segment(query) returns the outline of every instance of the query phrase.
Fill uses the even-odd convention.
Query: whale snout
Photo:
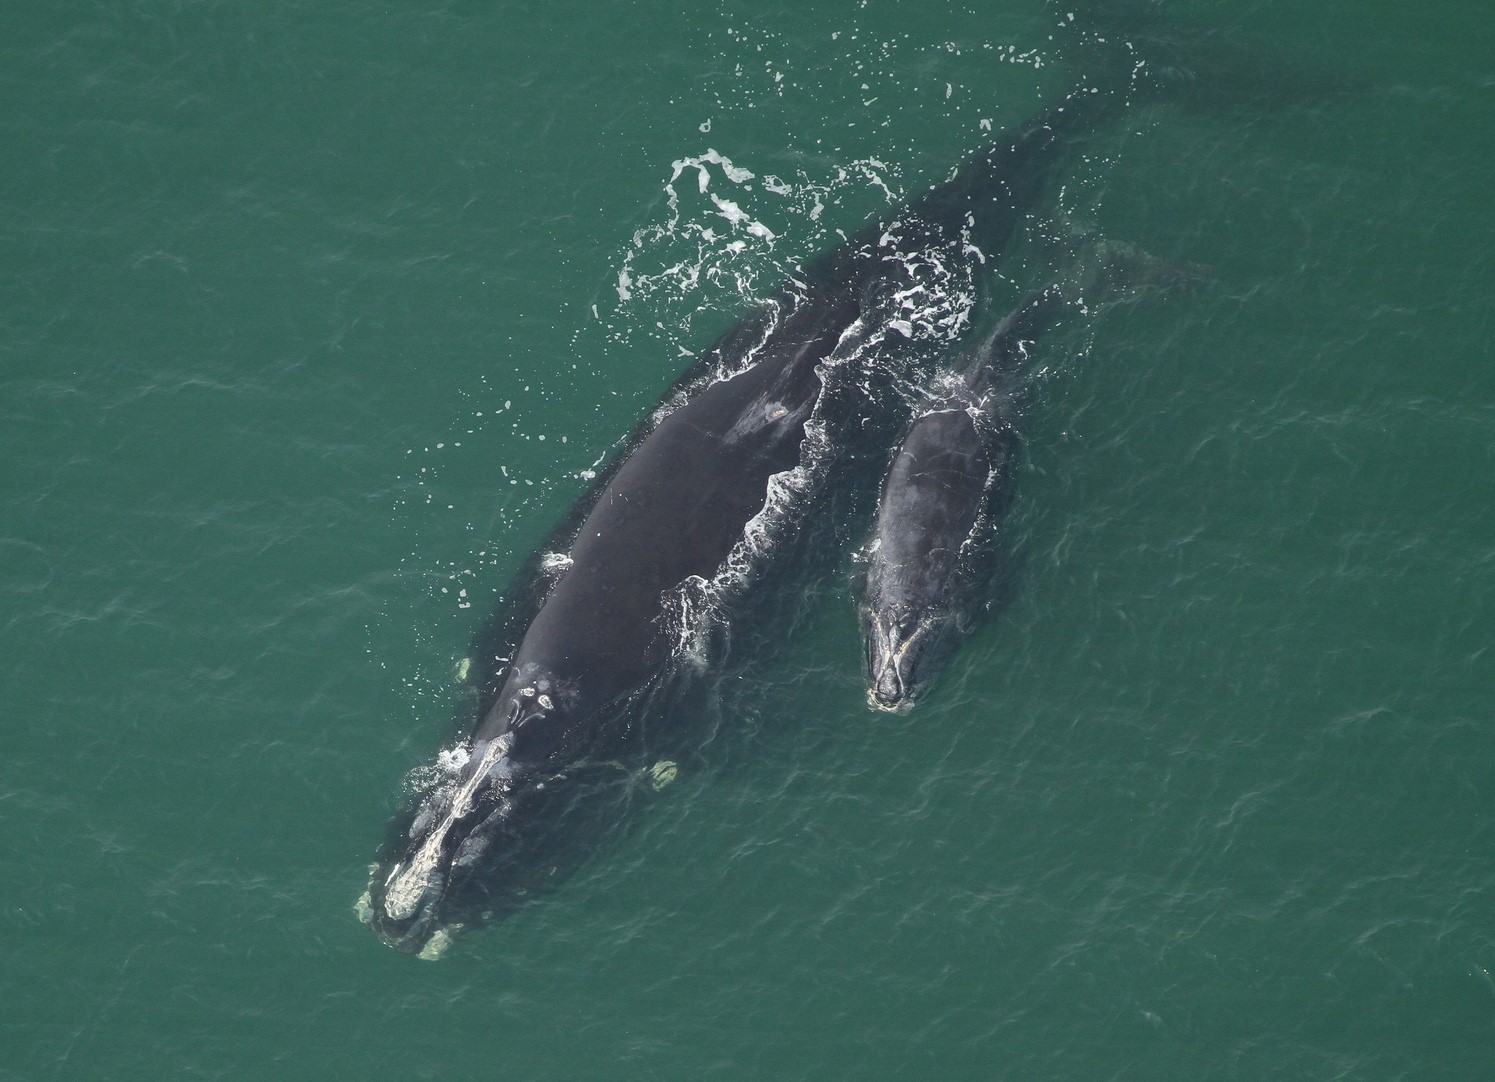
[[[506,756],[511,741],[505,736],[477,747],[461,777],[453,783],[428,792],[369,884],[368,921],[381,940],[402,952],[423,954],[437,937],[449,938],[447,897],[486,850],[512,810],[511,794],[516,774]]]
[[[902,714],[909,712],[926,690],[930,675],[937,666],[934,657],[948,636],[946,632],[953,619],[949,616],[929,611],[868,611],[865,615],[867,696],[869,705],[878,710]]]
[[[869,705],[878,710],[901,713],[907,712],[913,705],[917,687],[913,679],[921,626],[919,621],[896,613],[875,611],[867,613],[866,668]]]
[[[375,866],[370,884],[367,921],[382,942],[405,953],[420,954],[442,926],[441,910],[453,870],[449,852],[451,844],[444,838],[424,834],[394,862]]]
[[[380,940],[389,946],[404,953],[417,954],[424,948],[431,936],[439,927],[436,914],[444,886],[444,876],[433,875],[422,887],[411,887],[407,884],[403,889],[413,893],[414,902],[398,896],[392,903],[388,893],[389,885],[402,875],[408,875],[409,869],[397,865],[391,872],[386,884],[384,896],[373,904],[369,923]]]
[[[876,675],[868,689],[869,704],[878,709],[891,712],[903,713],[912,707],[912,698],[907,694],[904,684],[895,664],[886,664],[880,673]]]

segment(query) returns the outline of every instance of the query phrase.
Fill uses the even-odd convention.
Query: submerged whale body
[[[565,554],[560,572],[531,591],[533,602],[514,620],[495,694],[472,733],[464,764],[426,791],[397,822],[371,881],[367,917],[382,940],[401,950],[418,952],[502,893],[493,871],[554,818],[558,791],[570,789],[587,764],[606,760],[627,739],[644,701],[674,674],[691,597],[704,596],[719,610],[748,579],[769,548],[757,536],[769,525],[792,527],[794,510],[777,507],[772,493],[791,475],[801,497],[824,482],[832,459],[814,448],[834,444],[845,418],[836,390],[873,370],[906,367],[923,350],[938,349],[963,327],[979,262],[998,253],[1036,197],[1069,138],[1085,130],[1116,105],[1106,94],[1074,95],[1002,137],[940,184],[806,265],[776,298],[722,338],[707,355],[693,393],[651,427],[643,425],[609,473],[600,479],[556,548]],[[911,304],[938,308],[939,319],[907,321]],[[893,325],[943,328],[911,339]]]
[[[1082,249],[1061,281],[1026,296],[1008,316],[959,354],[940,394],[910,422],[885,474],[866,562],[860,608],[869,706],[905,714],[927,690],[978,613],[999,550],[1001,525],[1013,495],[1013,466],[1019,447],[1015,401],[1020,367],[1036,341],[1068,311],[1172,286],[1199,275],[1201,268],[1165,264],[1128,245],[1082,239]]]

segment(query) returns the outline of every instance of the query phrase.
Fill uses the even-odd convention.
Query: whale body
[[[424,792],[396,823],[370,884],[367,918],[384,942],[415,953],[450,926],[472,918],[463,893],[491,897],[494,852],[520,844],[553,810],[555,795],[580,765],[606,758],[637,719],[639,704],[674,673],[681,646],[681,615],[694,591],[726,604],[772,547],[754,543],[766,516],[792,529],[793,510],[775,510],[774,488],[792,475],[801,495],[824,483],[835,457],[814,455],[811,444],[836,442],[837,426],[856,422],[838,414],[837,389],[877,369],[893,372],[963,328],[979,265],[999,252],[1036,199],[1067,143],[1116,106],[1107,94],[1078,92],[1004,135],[937,185],[807,264],[779,294],[714,345],[684,402],[639,430],[613,468],[599,479],[559,543],[561,569],[528,591],[533,600],[515,621],[491,706],[478,718],[462,765]],[[905,335],[909,304],[944,306],[943,330],[922,341]]]

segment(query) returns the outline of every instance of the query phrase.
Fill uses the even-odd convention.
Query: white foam
[[[777,292],[783,282],[802,276],[801,265],[812,255],[835,245],[845,234],[822,225],[827,210],[871,188],[889,203],[901,198],[893,169],[875,157],[833,167],[828,176],[814,177],[804,169],[793,175],[762,175],[713,148],[674,159],[663,185],[666,207],[659,221],[636,230],[617,262],[614,306],[600,305],[596,316],[609,340],[629,345],[639,338],[656,341],[677,356],[695,355],[702,344],[694,321],[711,313],[734,313]]]

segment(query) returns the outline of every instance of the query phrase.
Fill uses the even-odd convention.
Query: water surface
[[[1011,603],[966,643],[932,696],[907,718],[868,712],[846,561],[734,671],[715,740],[560,890],[427,965],[382,948],[351,910],[405,774],[452,737],[453,666],[507,579],[583,491],[590,471],[786,260],[821,249],[1068,86],[1050,38],[1061,12],[1040,5],[743,4],[692,13],[650,0],[630,5],[145,3],[53,6],[13,15],[0,54],[6,166],[0,185],[0,626],[3,630],[4,1079],[671,1078],[1486,1079],[1495,1042],[1490,616],[1495,572],[1495,382],[1491,366],[1493,17],[1480,5],[1177,4],[1167,13],[1252,56],[1289,91],[1185,107],[1141,102],[1073,164],[1055,209],[1168,258],[1210,265],[1211,280],[1188,293],[1104,312],[1047,342],[1025,430]],[[686,167],[668,195],[675,162],[690,159],[775,241],[734,232]]]

